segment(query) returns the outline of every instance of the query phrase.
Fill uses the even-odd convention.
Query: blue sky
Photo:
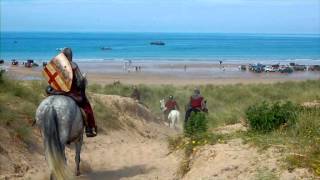
[[[1,16],[1,31],[64,31],[81,32],[92,31],[115,32],[200,32],[245,33],[295,33],[320,34],[320,0],[209,0],[0,0]]]

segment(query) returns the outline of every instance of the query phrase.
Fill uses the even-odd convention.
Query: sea
[[[306,64],[320,64],[320,34],[240,34],[218,33],[95,33],[91,32],[85,33],[74,33],[68,32],[64,33],[44,32],[1,32],[0,37],[0,58],[8,61],[12,59],[16,59],[20,61],[31,59],[42,61],[46,61],[58,54],[60,48],[71,47],[76,61],[112,61],[135,60],[146,61],[150,62],[173,61],[177,62],[184,61],[198,62],[203,61],[238,63],[273,62],[296,62]],[[166,45],[151,45],[150,42],[161,41]]]

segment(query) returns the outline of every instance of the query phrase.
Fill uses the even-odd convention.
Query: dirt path
[[[98,138],[87,140],[82,156],[82,161],[85,166],[83,170],[84,174],[80,179],[95,179],[99,180],[106,179],[174,179],[176,170],[180,161],[176,153],[168,155],[167,144],[166,139],[158,139],[134,138],[127,136],[122,133],[117,133],[117,136],[99,136]]]
[[[177,168],[181,159],[179,155],[175,153],[169,154],[167,147],[167,142],[165,138],[160,139],[146,138],[141,136],[139,137],[127,132],[116,132],[106,135],[102,134],[94,138],[85,138],[85,143],[82,150],[81,157],[81,176],[75,179],[84,180],[107,180],[130,179],[161,179],[166,180],[175,179]],[[26,179],[39,180],[48,179],[48,172],[44,157],[37,158],[37,162],[33,162],[33,166],[26,172],[22,175],[8,175],[9,179]],[[75,166],[74,159],[74,151],[72,146],[66,150],[69,168],[73,172]]]

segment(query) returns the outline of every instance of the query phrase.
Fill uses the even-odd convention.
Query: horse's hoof
[[[80,176],[80,172],[76,172],[75,175],[76,176]]]

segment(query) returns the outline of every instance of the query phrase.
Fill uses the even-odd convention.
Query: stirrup
[[[95,128],[86,128],[85,131],[87,137],[93,137],[97,136],[97,133],[93,131],[95,130],[92,130]]]

